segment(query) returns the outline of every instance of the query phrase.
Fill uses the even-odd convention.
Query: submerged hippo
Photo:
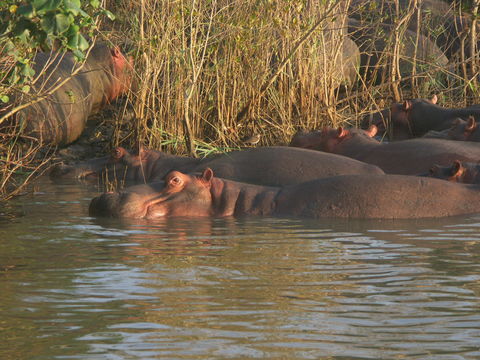
[[[122,191],[105,193],[93,199],[88,209],[91,216],[152,219],[170,216],[213,216],[217,217],[251,215],[262,216],[288,216],[318,218],[378,218],[399,219],[441,217],[480,212],[480,186],[457,184],[433,178],[393,175],[348,175],[319,179],[304,183],[282,187],[268,187],[236,182],[214,177],[212,169],[208,168],[199,175],[187,175],[177,171],[170,172],[162,182],[133,186]]]
[[[430,169],[429,176],[446,180],[454,182],[469,184],[480,184],[480,163],[463,162],[456,160],[449,166],[445,166],[435,165]]]
[[[62,86],[44,99],[16,113],[2,126],[23,127],[21,134],[28,137],[33,137],[43,144],[66,145],[77,139],[84,130],[88,116],[97,111],[103,106],[127,91],[130,87],[131,81],[131,63],[121,52],[117,47],[111,47],[104,43],[95,45],[90,52],[82,69]],[[35,57],[33,66],[37,75],[41,74],[34,86],[31,93],[42,95],[61,81],[70,77],[79,66],[71,53],[61,54],[55,54],[53,59],[51,53],[41,53]],[[17,133],[18,130],[10,129],[9,133]],[[16,102],[23,102],[23,99],[17,99]],[[5,108],[0,113],[10,110]]]
[[[324,151],[351,157],[358,160],[378,166],[388,174],[396,174],[413,175],[420,174],[435,164],[444,165],[450,165],[454,160],[467,161],[477,161],[480,157],[480,147],[477,143],[463,142],[439,139],[413,139],[388,143],[382,143],[373,138],[377,134],[377,129],[373,124],[369,130],[351,129],[337,128],[339,129],[326,128],[321,131],[306,133],[297,133],[292,139],[290,146],[295,146]]]
[[[133,155],[122,148],[115,149],[112,156],[96,159],[72,166],[58,166],[52,170],[51,177],[55,179],[62,178],[102,178],[111,181],[124,181],[130,184],[146,183],[161,180],[169,171],[174,170],[185,172],[201,171],[207,167],[211,168],[221,177],[249,183],[273,186],[281,186],[326,177],[343,174],[383,174],[382,170],[375,166],[342,156],[303,149],[280,146],[262,147],[216,155],[200,159],[170,155],[159,151],[151,150],[141,150],[139,154]]]

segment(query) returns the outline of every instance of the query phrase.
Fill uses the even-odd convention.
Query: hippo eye
[[[169,182],[172,185],[176,186],[180,185],[182,181],[181,180],[180,178],[175,176],[176,177],[171,178]]]

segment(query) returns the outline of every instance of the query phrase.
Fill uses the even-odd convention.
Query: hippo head
[[[71,179],[75,179],[91,181],[92,180],[96,181],[100,180],[109,181],[116,179],[128,180],[136,170],[141,166],[148,154],[149,150],[141,150],[138,155],[133,155],[122,147],[116,147],[109,156],[94,159],[72,165],[58,164],[51,169],[50,173],[50,177],[54,180]]]
[[[436,105],[438,98],[436,95],[433,95],[431,99],[414,99],[406,100],[402,103],[393,103],[390,108],[390,117],[394,130],[395,136],[397,139],[410,138],[413,134],[412,115],[415,109],[419,107],[425,106],[425,104],[430,105]]]
[[[429,171],[429,175],[432,177],[438,178],[454,182],[462,182],[462,179],[466,170],[466,169],[459,160],[455,160],[451,166],[446,166],[434,165]]]
[[[94,216],[100,216],[126,218],[137,218],[152,219],[161,217],[180,216],[212,216],[212,196],[211,192],[213,173],[212,169],[206,168],[201,175],[187,175],[177,171],[173,171],[166,175],[164,181],[148,184],[132,186],[121,191],[105,193],[93,199],[89,207],[89,215]]]
[[[121,95],[125,94],[131,87],[132,82],[133,66],[133,59],[131,56],[125,57],[118,47],[114,47],[111,51],[113,70],[113,76],[114,82],[111,91],[109,95],[108,101],[111,101]]]
[[[100,89],[104,88],[104,96],[101,104],[108,103],[127,92],[131,88],[133,73],[133,61],[132,57],[124,55],[118,46],[110,46],[105,43],[97,43],[91,50],[90,54],[88,56],[88,63],[92,69],[103,69],[103,72],[108,80],[101,80],[101,86],[96,85]],[[94,75],[98,81],[102,76],[97,73]],[[94,108],[98,107],[100,104],[94,104]]]
[[[373,138],[376,134],[378,130],[375,125],[371,125],[368,130],[352,129],[346,129],[342,127],[334,128],[326,127],[319,131],[314,131],[306,133],[296,133],[290,144],[290,146],[306,148],[329,152],[335,152],[336,147],[345,141],[355,136],[356,137]]]
[[[321,136],[321,132],[317,130],[307,132],[309,131],[299,131],[293,136],[289,146],[310,149],[319,149],[320,145]]]
[[[456,182],[470,184],[478,184],[480,181],[480,163],[462,162],[455,160],[451,166],[444,166],[434,165],[430,170],[429,176]]]
[[[471,115],[466,121],[460,118],[455,119],[453,125],[448,133],[448,138],[453,140],[457,140],[464,141],[468,140],[476,130],[477,127],[475,118]]]
[[[390,122],[390,117],[391,119],[390,113],[391,109],[389,108],[373,113],[368,114],[362,119],[361,124],[362,129],[368,129],[371,125],[375,125],[380,133],[385,133]]]

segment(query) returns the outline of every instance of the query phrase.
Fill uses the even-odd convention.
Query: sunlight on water
[[[0,212],[0,313],[0,359],[190,359],[203,358],[404,359],[480,359],[480,216],[420,221],[319,221],[288,219],[175,219],[153,222],[94,219],[87,216],[88,201],[96,194],[95,189],[82,185],[52,185],[47,181],[41,185],[42,194],[16,199]]]

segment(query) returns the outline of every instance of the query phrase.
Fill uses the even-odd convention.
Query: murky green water
[[[93,219],[87,216],[88,202],[97,192],[84,185],[53,185],[47,180],[38,185],[39,194],[15,199],[0,213],[0,359],[239,359],[252,358],[295,359],[480,359],[480,216],[444,219],[440,221],[367,222],[357,221],[320,222],[280,219],[176,219],[151,223]]]

